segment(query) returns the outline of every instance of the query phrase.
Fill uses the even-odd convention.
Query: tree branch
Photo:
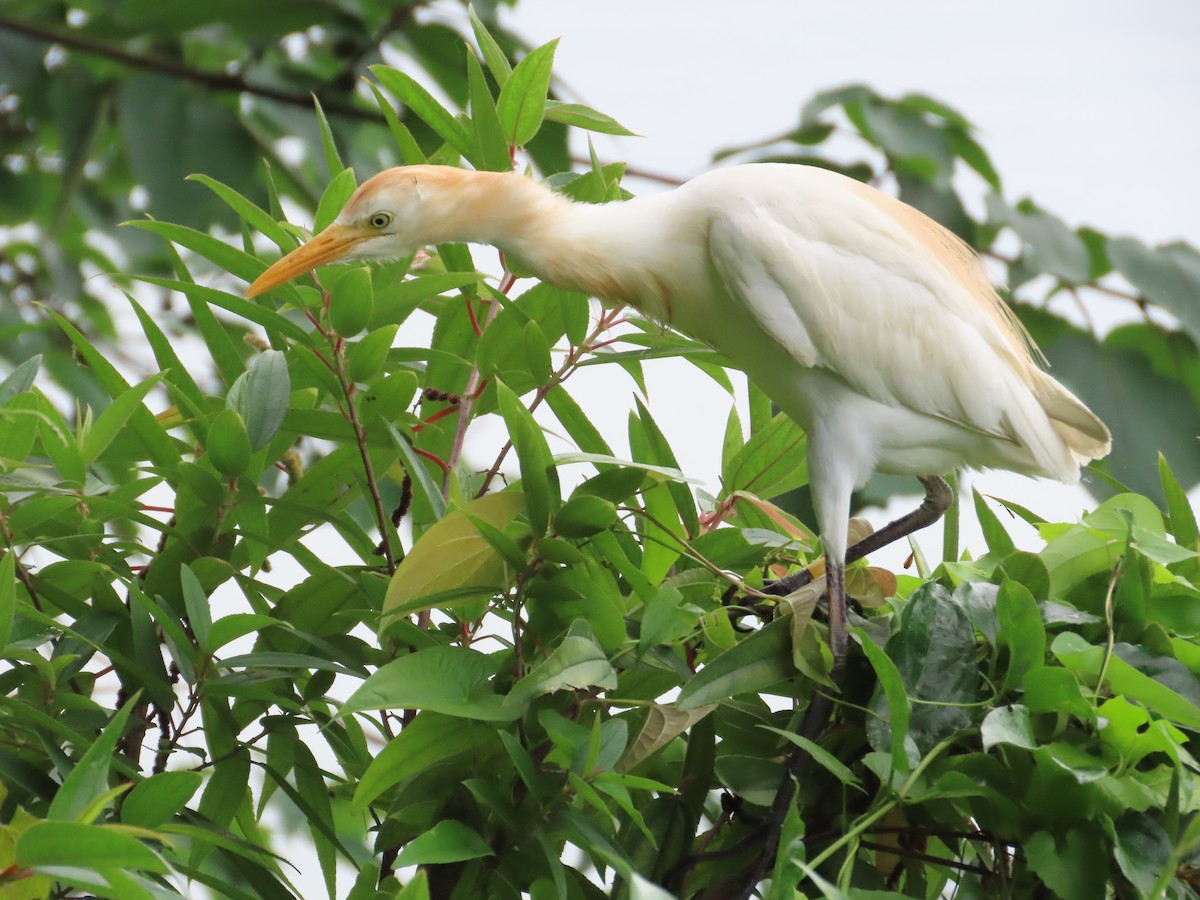
[[[105,58],[137,70],[151,72],[202,86],[212,91],[249,94],[283,104],[312,109],[312,96],[308,93],[296,93],[250,82],[241,74],[200,69],[178,61],[157,56],[142,55],[80,33],[58,30],[0,15],[0,29],[47,44],[56,44],[79,53]],[[347,118],[384,124],[383,116],[353,105],[334,100],[321,102],[325,111]]]

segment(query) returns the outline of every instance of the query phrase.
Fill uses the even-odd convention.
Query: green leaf
[[[636,739],[630,744],[616,767],[618,771],[626,772],[632,770],[717,708],[718,704],[713,703],[682,711],[669,704],[663,705],[656,704],[651,707],[644,724]]]
[[[512,171],[513,165],[504,137],[494,101],[481,68],[473,52],[467,51],[467,69],[472,129],[477,149],[471,159],[478,169],[502,172]]]
[[[806,435],[793,420],[781,413],[777,415],[763,428],[757,429],[748,442],[735,454],[728,466],[724,466],[722,474],[723,496],[727,496],[736,491],[747,491],[765,500],[808,483]]]
[[[1197,525],[1196,517],[1186,494],[1171,470],[1164,456],[1160,452],[1159,459],[1159,468],[1160,478],[1166,500],[1171,533],[1180,547],[1196,550],[1200,548],[1200,529]]]
[[[4,405],[16,395],[30,390],[38,373],[42,360],[42,355],[37,355],[26,360],[12,370],[0,384],[0,406]]]
[[[370,269],[364,266],[354,266],[341,270],[328,288],[329,296],[328,315],[330,324],[338,335],[348,338],[353,337],[366,328],[372,318],[374,294]]]
[[[468,14],[471,27],[488,68],[497,84],[502,88],[512,72],[512,68],[507,57],[484,23],[475,12],[473,4],[468,4]]]
[[[981,737],[985,752],[999,744],[1006,744],[1033,750],[1038,746],[1033,734],[1028,707],[1021,705],[994,708],[986,715],[981,725]]]
[[[1104,647],[1090,645],[1079,636],[1069,631],[1057,636],[1050,649],[1066,667],[1079,674],[1097,678],[1104,666],[1107,686],[1131,700],[1140,702],[1164,716],[1176,725],[1193,730],[1200,730],[1200,708],[1175,691],[1130,665],[1115,654],[1106,655]]]
[[[540,537],[546,533],[550,517],[561,504],[557,471],[545,437],[530,413],[509,388],[502,383],[496,383],[500,409],[508,429],[520,468],[522,488],[526,498],[531,529],[535,537]]]
[[[197,407],[203,402],[201,393],[199,388],[187,369],[179,359],[171,342],[162,331],[158,324],[127,291],[124,295],[133,308],[165,380],[171,387],[183,393]]]
[[[907,772],[911,767],[907,746],[909,739],[909,725],[912,713],[901,674],[896,665],[884,651],[868,638],[862,641],[862,647],[877,676],[886,704],[872,703],[872,711],[880,718],[881,726],[877,726],[874,719],[868,721],[868,733],[871,737],[872,746],[879,750],[890,744],[891,769],[896,772]]]
[[[494,851],[475,830],[458,820],[444,819],[406,844],[394,862],[397,867],[415,865],[444,864],[494,855]]]
[[[367,679],[348,699],[339,712],[340,718],[373,709],[421,709],[464,718],[488,721],[509,721],[521,717],[523,707],[504,703],[503,698],[493,693],[489,681],[494,665],[485,655],[469,649],[437,646],[410,653],[385,665]]]
[[[227,407],[219,412],[209,425],[205,443],[208,459],[219,472],[228,477],[235,478],[243,474],[250,463],[251,447],[246,427],[241,415],[236,410]]]
[[[15,854],[19,866],[40,868],[75,867],[97,870],[126,868],[164,874],[170,871],[164,859],[139,839],[144,833],[126,826],[108,825],[87,825],[68,822],[43,821],[32,823],[22,831],[16,841]]]
[[[1023,682],[1025,704],[1030,711],[1037,713],[1053,712],[1073,715],[1085,722],[1095,719],[1095,710],[1084,697],[1076,677],[1069,669],[1045,666],[1029,671]]]
[[[271,332],[306,345],[310,342],[308,333],[300,326],[276,312],[253,301],[248,301],[234,295],[205,286],[148,276],[135,276],[137,280],[178,291],[187,297],[191,308],[199,320],[201,316],[214,317],[208,306],[217,306],[262,326]],[[242,371],[242,364],[220,323],[213,317],[213,327],[222,329],[220,336],[223,345],[214,345],[214,340],[208,331],[204,333],[205,340],[219,365],[222,377],[231,383]],[[295,291],[293,287],[283,286],[278,290]]]
[[[523,678],[515,684],[504,701],[506,706],[522,708],[534,699],[545,694],[567,689],[581,689],[594,686],[605,689],[617,687],[617,676],[606,655],[590,635],[573,633],[568,635],[549,657],[539,663]]]
[[[455,589],[470,588],[472,597],[489,596],[505,588],[513,575],[505,558],[480,532],[472,521],[473,516],[501,531],[524,509],[524,495],[514,491],[504,491],[479,498],[459,509],[449,512],[426,531],[401,562],[390,582],[384,599],[380,629],[382,634],[398,617],[433,606],[436,596]]]
[[[476,754],[485,747],[497,743],[495,728],[470,720],[427,711],[418,715],[374,757],[354,792],[354,806],[362,810],[385,791],[426,770],[463,754]]]
[[[745,638],[736,645],[707,664],[682,688],[675,704],[676,709],[684,712],[745,693],[756,692],[794,676],[797,672],[792,662],[791,629],[788,617],[781,617]]]
[[[257,258],[206,233],[172,223],[149,220],[135,220],[124,224],[154,233],[165,239],[195,252],[224,270],[245,281],[253,281],[263,270],[263,265]]]
[[[323,109],[315,93],[312,98],[314,105],[321,137],[323,151],[328,173],[331,179],[346,168],[342,162],[332,131]]]
[[[974,630],[965,612],[938,583],[926,583],[916,590],[899,614],[899,629],[887,642],[886,650],[902,679],[905,693],[914,701],[907,732],[921,753],[928,752],[941,741],[971,725],[970,709],[978,699],[979,678]],[[883,712],[884,694],[877,691],[871,703],[872,710]],[[877,747],[882,741],[882,735],[871,741]]]
[[[131,388],[106,356],[98,350],[69,322],[59,314],[51,310],[49,314],[66,334],[83,359],[88,363],[96,380],[110,397],[116,398]],[[178,453],[173,443],[160,424],[148,410],[137,404],[131,416],[132,428],[145,447],[150,459],[157,464],[173,468],[178,462]]]
[[[606,529],[616,520],[617,512],[614,504],[600,497],[584,494],[570,498],[559,510],[554,519],[554,532],[563,537],[576,539],[590,536]]]
[[[634,429],[631,422],[631,448],[636,461],[651,463],[679,470],[679,464],[665,436],[639,397],[636,401],[637,409],[637,419],[640,429]],[[667,487],[685,533],[690,536],[699,535],[700,529],[695,501],[687,485],[677,482],[668,482]]]
[[[546,395],[546,403],[576,445],[582,452],[612,458],[613,454],[610,447],[579,405],[562,386],[551,389]],[[603,471],[610,466],[603,463],[596,463],[596,469]]]
[[[1097,860],[1107,858],[1106,848],[1098,834],[1085,827],[1073,827],[1057,836],[1045,831],[1034,832],[1025,839],[1024,848],[1030,869],[1062,900],[1091,900],[1105,894],[1105,867],[1097,866]]]
[[[409,130],[399,119],[392,107],[375,84],[368,82],[368,87],[372,92],[387,123],[401,161],[405,165],[418,165],[427,163],[427,158]]]
[[[497,105],[497,110],[505,138],[510,146],[524,146],[536,135],[542,124],[553,66],[554,55],[558,38],[533,50],[517,65],[503,85]]]
[[[983,495],[977,490],[973,488],[973,496],[976,515],[989,551],[1001,557],[1007,556],[1015,550],[1015,546],[1011,538],[998,518],[988,505]]]
[[[987,153],[966,131],[955,129],[948,129],[945,133],[951,150],[981,176],[998,193],[1002,193],[1002,186],[1000,177]]]
[[[128,794],[121,805],[121,818],[123,823],[144,828],[156,828],[174,817],[194,795],[204,780],[199,772],[183,771],[169,771],[156,774],[138,783]]]
[[[546,119],[593,132],[624,136],[637,136],[614,119],[585,105],[552,100],[547,100],[545,110]]]
[[[1196,558],[1198,554],[1197,550],[1184,547],[1170,541],[1159,534],[1136,525],[1131,528],[1132,540],[1129,545],[1135,549],[1144,557],[1165,566]]]
[[[246,223],[269,238],[283,251],[288,252],[296,246],[296,239],[270,215],[235,190],[204,174],[193,174],[188,176],[187,180],[197,182],[206,186],[229,205]]]
[[[1122,814],[1114,823],[1116,834],[1115,858],[1122,872],[1136,888],[1140,896],[1147,897],[1154,895],[1154,888],[1161,874],[1168,871],[1173,850],[1172,843],[1162,825],[1152,815],[1132,811]]]
[[[218,619],[212,623],[208,639],[210,652],[215,652],[232,641],[247,634],[263,631],[270,626],[283,624],[277,619],[265,615],[245,613],[235,613]]]
[[[181,564],[180,571],[183,597],[188,616],[188,622],[196,639],[197,644],[203,652],[212,652],[208,642],[211,625],[211,611],[208,598],[200,582],[187,564]]]
[[[348,369],[352,381],[362,384],[372,381],[382,372],[399,327],[393,324],[382,326],[371,331],[348,348]],[[391,409],[403,409],[408,403],[392,406]]]
[[[76,819],[95,799],[109,791],[108,779],[118,740],[122,737],[127,722],[137,702],[136,697],[131,699],[112,717],[99,735],[76,762],[52,800],[46,814],[48,819],[67,820]]]
[[[253,360],[249,368],[231,385],[225,404],[239,413],[245,424],[252,452],[256,452],[268,443],[278,430],[288,410],[291,386],[285,354],[275,350],[266,350]]]
[[[1043,665],[1045,654],[1045,633],[1041,613],[1033,596],[1024,586],[1007,579],[998,592],[996,604],[999,627],[998,639],[1000,646],[1008,648],[1008,667],[1004,677],[1003,690],[1018,689],[1027,673]]]
[[[1153,249],[1132,238],[1114,238],[1108,242],[1108,253],[1114,267],[1152,302],[1174,314],[1196,343],[1200,343],[1200,269],[1200,253],[1183,242],[1162,245]]]
[[[356,188],[356,182],[354,173],[352,169],[346,168],[334,176],[323,193],[317,207],[314,217],[313,232],[318,233],[324,230],[337,217]]]
[[[370,66],[371,71],[384,87],[462,155],[469,158],[472,152],[471,140],[463,125],[423,87],[411,77],[393,68],[382,65]]]
[[[16,552],[10,547],[0,559],[0,651],[7,647],[10,639],[16,607]]]
[[[536,384],[542,385],[550,381],[552,368],[551,349],[546,336],[537,322],[529,320],[523,329],[522,340],[526,365]]]
[[[762,725],[761,727],[780,736],[803,750],[819,765],[825,769],[844,785],[863,790],[861,780],[847,767],[830,752],[803,735],[769,726]]]
[[[1090,280],[1091,260],[1087,247],[1082,239],[1059,219],[1025,201],[1014,209],[1007,209],[1002,214],[1027,246],[1028,262],[1036,271],[1049,273],[1073,284],[1084,284]]]

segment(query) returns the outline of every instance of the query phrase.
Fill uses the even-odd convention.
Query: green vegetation
[[[57,4],[19,0],[0,20],[0,73],[20,109],[1,118],[0,222],[25,226],[0,234],[0,539],[0,898],[159,898],[207,891],[225,898],[315,897],[290,862],[309,861],[330,898],[735,896],[761,861],[770,875],[764,897],[881,897],[1197,897],[1200,792],[1193,742],[1200,728],[1200,536],[1185,491],[1200,481],[1200,254],[1182,243],[1158,248],[1069,226],[1027,200],[1012,204],[966,119],[926,96],[890,99],[858,86],[819,95],[788,134],[733,155],[831,165],[863,179],[893,178],[903,198],[940,219],[1006,268],[1017,310],[1061,376],[1114,428],[1115,454],[1096,469],[1108,497],[1079,522],[1058,523],[995,497],[970,497],[988,546],[918,564],[918,576],[853,565],[847,583],[861,610],[833,720],[814,744],[796,733],[814,692],[832,690],[819,582],[774,604],[752,593],[765,579],[819,558],[819,544],[786,499],[806,482],[803,433],[751,388],[748,417],[730,413],[722,440],[721,492],[700,508],[664,435],[641,403],[628,416],[630,459],[617,458],[569,391],[580,368],[606,365],[642,386],[643,368],[676,356],[732,392],[732,377],[711,350],[622,311],[592,315],[587,298],[539,283],[519,294],[479,273],[468,246],[433,247],[427,260],[330,269],[246,301],[243,285],[303,238],[285,203],[329,221],[362,177],[393,161],[504,169],[522,145],[542,177],[583,202],[620,200],[623,165],[570,162],[566,129],[623,132],[611,117],[548,97],[555,44],[528,49],[472,14],[464,34],[376,2],[248,4],[82,3],[83,22],[67,25]],[[1084,296],[1115,270],[1128,285],[1099,287],[1153,314],[1101,337],[1029,302],[1035,282]],[[757,859],[789,755],[808,754],[777,859]],[[407,51],[452,106],[447,108],[415,77],[381,63],[361,93],[353,80],[383,41]],[[501,417],[512,445],[468,441],[482,472],[462,463],[470,419]],[[1010,514],[1035,525],[1045,544],[1037,553],[1017,550],[1003,523]],[[259,24],[272,13],[283,32],[310,28],[297,55]],[[835,129],[854,135],[864,163],[827,152]],[[987,220],[971,219],[958,189],[987,191]],[[565,434],[579,452],[553,456],[542,427]],[[149,190],[151,219],[128,207],[137,184]],[[277,140],[293,134],[311,150],[295,163]],[[126,288],[120,307],[101,301],[99,280]],[[410,346],[404,324],[424,320],[433,337]],[[1003,259],[992,248],[1013,231],[1022,250]],[[586,465],[581,483],[559,476],[564,464]],[[42,64],[56,35],[60,62]]]

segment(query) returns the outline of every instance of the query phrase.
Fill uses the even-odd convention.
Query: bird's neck
[[[638,202],[591,204],[574,202],[521,174],[473,173],[457,196],[459,229],[455,239],[494,245],[510,256],[517,265],[562,288],[581,291],[610,303],[628,303],[663,321],[670,318],[669,301],[660,275],[646,257],[649,233],[655,230],[653,213]]]

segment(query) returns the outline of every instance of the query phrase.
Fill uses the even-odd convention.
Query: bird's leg
[[[935,522],[943,516],[953,500],[953,493],[945,480],[937,475],[919,478],[925,488],[926,496],[920,507],[879,529],[848,548],[846,555],[846,563],[853,562],[869,554]],[[776,596],[784,596],[811,582],[813,577],[811,571],[805,569],[764,585],[762,592]]]
[[[831,532],[826,542],[826,580],[829,608],[830,648],[833,656],[832,681],[840,687],[843,665],[848,645],[846,599],[844,579],[845,565],[936,521],[946,512],[953,498],[949,485],[941,477],[931,476],[920,479],[926,490],[925,500],[918,509],[888,524],[841,553],[837,536]],[[788,756],[784,775],[766,820],[761,853],[746,870],[737,895],[744,900],[752,897],[776,858],[784,820],[795,799],[797,783],[812,762],[812,756],[803,748],[795,748]],[[811,741],[817,741],[830,718],[833,704],[829,694],[817,689],[811,698],[798,732]],[[812,576],[808,569],[764,586],[764,592],[783,596],[811,582]]]
[[[847,602],[845,590],[845,563],[827,558],[826,571],[826,591],[829,607],[830,648],[833,659],[833,669],[831,676],[836,683],[845,657],[847,646]]]

